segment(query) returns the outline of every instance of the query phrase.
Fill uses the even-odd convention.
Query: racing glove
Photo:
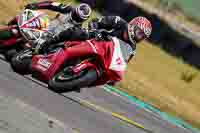
[[[93,30],[89,31],[89,36],[90,40],[92,38],[94,38],[99,41],[101,40],[108,41],[110,40],[110,34],[107,30],[103,29],[98,29],[100,30]]]
[[[99,32],[97,31],[99,30],[95,30],[87,32],[89,33],[89,37],[90,39],[94,38],[96,40],[103,40],[103,37],[101,33]]]

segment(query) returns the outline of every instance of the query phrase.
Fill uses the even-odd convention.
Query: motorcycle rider
[[[75,43],[72,47],[65,49],[67,50],[65,59],[68,60],[72,59],[76,57],[82,57],[87,56],[92,54],[95,55],[98,53],[102,54],[104,61],[106,67],[103,72],[99,72],[100,76],[99,81],[93,84],[97,85],[101,85],[107,83],[113,84],[121,80],[125,70],[127,64],[131,58],[135,55],[136,51],[136,44],[140,42],[145,39],[150,37],[152,30],[151,22],[147,18],[143,17],[137,17],[132,19],[129,23],[124,20],[118,16],[104,16],[100,18],[92,20],[89,24],[89,28],[90,27],[97,30],[97,32],[91,32],[84,29],[80,29],[75,27],[68,29],[62,32],[58,35],[53,38],[43,42],[35,48],[33,48],[33,52],[38,53],[45,50],[46,46],[52,45],[56,43],[70,40],[73,41],[82,40],[84,43]],[[87,83],[93,82],[95,78],[97,80],[98,74],[94,75],[87,79]],[[112,31],[99,34],[98,29],[103,29],[110,30]],[[96,40],[87,40],[96,37]],[[103,38],[105,40],[100,40]],[[118,51],[120,48],[120,52]],[[58,90],[53,90],[56,91]]]

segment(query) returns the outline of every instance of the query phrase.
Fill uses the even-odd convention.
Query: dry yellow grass
[[[144,45],[140,45],[137,50],[137,54],[135,59],[130,62],[128,70],[124,80],[120,84],[122,90],[141,99],[150,103],[159,108],[163,111],[165,111],[182,118],[193,124],[198,127],[200,127],[200,85],[199,87],[200,79],[200,73],[199,71],[184,63],[180,60],[178,60],[168,55],[157,47],[150,45],[146,41]],[[20,3],[17,3],[16,0],[1,0],[0,5],[0,22],[8,20],[13,17],[23,4],[25,4],[28,0],[24,2],[21,0]],[[181,80],[181,75],[183,71],[188,71],[193,72],[198,74],[191,83],[187,83]]]
[[[127,74],[124,79],[119,86],[120,86],[122,90],[141,99],[150,103],[159,108],[163,111],[165,111],[182,118],[193,124],[198,127],[200,127],[200,89],[199,85],[200,79],[200,73],[199,71],[184,63],[180,60],[175,59],[175,58],[168,55],[164,52],[160,50],[161,49],[151,45],[150,46],[148,42],[144,42],[145,45],[140,45],[137,50],[137,54],[135,60],[130,61],[129,68]],[[181,76],[184,71],[188,71],[192,73],[196,73],[196,77],[194,79],[191,83],[187,83],[181,79]]]

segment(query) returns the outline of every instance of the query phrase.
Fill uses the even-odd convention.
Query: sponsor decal
[[[46,59],[39,59],[37,62],[37,64],[46,68],[47,69],[49,69],[52,64],[53,63],[51,63]]]

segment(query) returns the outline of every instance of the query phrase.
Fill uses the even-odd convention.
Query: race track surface
[[[7,62],[0,60],[0,95],[8,96],[14,99],[18,99],[31,107],[33,107],[42,112],[62,123],[66,128],[65,133],[106,133],[146,133],[150,132],[155,133],[193,133],[187,129],[181,128],[171,124],[161,118],[157,115],[150,112],[145,111],[134,104],[130,102],[125,99],[107,92],[102,89],[102,87],[90,88],[86,88],[82,89],[80,93],[76,92],[72,92],[63,94],[64,95],[57,94],[49,90],[43,85],[37,83],[26,77],[24,77],[13,72]],[[67,128],[74,129],[70,131]],[[1,117],[1,110],[0,115]]]

